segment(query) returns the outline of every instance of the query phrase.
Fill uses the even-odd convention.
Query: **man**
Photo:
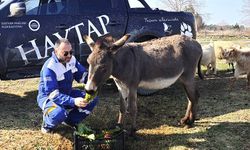
[[[88,116],[95,106],[98,100],[99,99],[95,98],[89,103],[84,100],[85,92],[76,89],[72,89],[72,84],[73,80],[82,83],[86,83],[87,77],[87,71],[76,59],[73,55],[73,51],[70,42],[66,39],[59,39],[55,44],[54,52],[52,52],[52,55],[44,64],[40,74],[40,78],[39,89],[37,98],[38,106],[42,109],[43,113],[43,121],[41,129],[42,133],[48,133],[52,131],[56,126],[62,123],[75,127],[79,123],[87,116]]]

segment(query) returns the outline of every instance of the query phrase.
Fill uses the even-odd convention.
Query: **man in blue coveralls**
[[[60,39],[55,43],[54,52],[52,52],[52,56],[46,61],[40,73],[40,78],[39,89],[37,98],[38,106],[42,109],[43,113],[43,121],[41,129],[42,133],[48,133],[52,131],[56,126],[62,123],[74,127],[79,123],[87,116],[88,116],[95,106],[98,100],[99,99],[95,98],[91,101],[89,103],[84,100],[85,92],[78,89],[72,89],[72,85],[73,79],[80,83],[86,83],[87,77],[87,71],[76,59],[73,55],[73,51],[70,42],[66,39]]]

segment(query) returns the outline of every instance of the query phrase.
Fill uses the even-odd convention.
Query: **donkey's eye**
[[[100,66],[99,69],[101,72],[105,73],[107,70],[105,66]]]
[[[107,72],[107,69],[106,68],[102,68],[101,70],[103,73]]]

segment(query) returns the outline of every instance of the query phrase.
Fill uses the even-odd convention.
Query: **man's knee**
[[[58,106],[56,108],[47,114],[47,116],[51,123],[52,124],[56,126],[57,125],[64,121],[67,117],[67,111],[64,109]]]

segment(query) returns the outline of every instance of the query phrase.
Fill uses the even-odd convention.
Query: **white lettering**
[[[32,39],[34,40],[29,41],[32,45],[34,49],[32,49],[26,52],[24,52],[24,50],[22,46],[23,46],[23,44],[16,47],[14,48],[18,48],[19,51],[23,60],[25,61],[25,64],[29,63],[27,59],[26,55],[34,51],[35,51],[37,58],[40,59],[42,58],[39,50],[37,46],[35,40],[37,39]]]
[[[144,21],[148,23],[157,22],[159,21],[156,19],[144,18]]]
[[[55,45],[54,44],[51,40],[48,35],[45,35],[44,43],[45,51],[44,57],[42,57],[38,47],[37,48],[36,39],[29,41],[32,44],[33,48],[33,49],[26,51],[26,46],[24,51],[23,44],[16,47],[19,51],[23,60],[25,61],[25,64],[28,64],[29,62],[27,58],[27,54],[31,53],[35,51],[37,58],[38,59],[42,59],[48,57],[48,50],[52,49]],[[93,23],[89,20],[87,20],[88,26],[88,33],[89,37],[92,33],[96,33],[98,37],[109,33],[107,30],[107,25],[108,25],[110,21],[109,16],[105,15],[101,15],[101,16],[96,17],[99,21],[103,31],[103,34],[100,33],[100,32]],[[66,38],[67,40],[70,31],[73,29],[75,30],[78,38],[79,44],[85,43],[84,42],[81,32],[80,27],[80,26],[84,27],[84,23],[82,22],[80,23],[75,25],[65,30],[65,34],[64,37],[57,32],[52,34],[53,35],[59,39]]]
[[[48,51],[49,49],[53,49],[55,45],[53,43],[49,38],[48,36],[45,36],[45,54],[44,58],[48,57]],[[50,46],[51,47],[48,47],[48,43]]]
[[[92,33],[95,33],[99,36],[97,37],[103,36],[101,34],[90,20],[88,20],[88,31],[89,35],[88,33],[89,37]],[[91,30],[92,29],[94,30]]]
[[[106,15],[101,15],[103,16],[96,17],[98,18],[100,22],[104,33],[102,34],[104,35],[110,32],[107,32],[106,25],[110,24],[109,23],[109,17]],[[103,18],[106,19],[106,24],[104,24]]]
[[[64,31],[66,32],[64,37],[62,37],[59,33],[59,32],[54,33],[53,35],[57,37],[59,39],[65,38],[66,40],[68,37],[68,35],[69,31],[75,28],[76,30],[79,42],[79,44],[83,43],[83,38],[82,40],[81,34],[79,28],[80,24],[81,25],[85,26],[83,25],[85,24],[82,23],[78,24],[67,29]]]
[[[17,48],[19,51],[23,60],[24,60],[26,65],[27,64],[29,63],[26,56],[27,52],[25,54],[23,47],[22,49],[23,44],[21,45],[20,45],[14,48]]]
[[[83,39],[80,31],[79,26],[82,26],[80,25],[85,26],[83,25],[85,24],[81,23],[79,24],[78,24],[72,27],[72,28],[76,28],[74,29],[76,30],[79,42],[79,44],[82,44],[83,43]]]

